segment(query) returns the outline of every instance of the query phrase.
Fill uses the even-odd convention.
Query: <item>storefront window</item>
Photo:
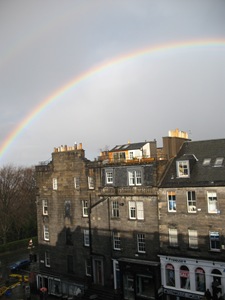
[[[175,275],[174,266],[171,264],[167,264],[166,267],[166,285],[169,286],[175,287]]]
[[[201,292],[205,292],[206,288],[205,283],[205,271],[201,268],[196,268],[195,273],[196,290],[197,291]]]
[[[180,285],[182,286],[179,286],[183,289],[184,289],[190,290],[190,278],[189,269],[185,266],[181,266],[180,269]]]
[[[137,275],[137,295],[139,296],[151,298],[155,298],[154,291],[154,286],[153,279],[152,277],[148,277],[143,275]]]

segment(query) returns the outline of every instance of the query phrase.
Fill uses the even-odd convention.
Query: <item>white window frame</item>
[[[48,215],[48,200],[47,199],[43,199],[42,202],[42,207],[43,215]]]
[[[214,167],[221,167],[223,164],[224,158],[223,157],[220,157],[216,158],[214,165]]]
[[[187,191],[187,203],[188,213],[196,213],[197,209],[196,202],[196,192],[194,191]]]
[[[74,187],[75,189],[79,189],[80,187],[80,178],[78,177],[74,177]]]
[[[49,251],[45,251],[45,265],[46,267],[50,267],[50,252]]]
[[[106,184],[113,184],[113,170],[107,170],[106,173]]]
[[[211,192],[207,192],[207,197],[208,209],[208,213],[218,213],[217,204],[217,193],[214,191],[209,191]]]
[[[129,201],[129,219],[134,220],[144,220],[144,205],[143,201],[135,201],[131,200],[133,201]]]
[[[128,170],[128,180],[129,186],[138,186],[142,185],[142,171],[140,170]]]
[[[84,232],[84,246],[89,247],[90,245],[90,240],[89,229],[84,229],[83,234]]]
[[[120,233],[118,232],[113,232],[113,249],[116,250],[121,250],[121,240]]]
[[[190,230],[188,230],[189,242],[189,248],[194,249],[198,249],[198,234],[197,230],[188,229]]]
[[[119,202],[116,200],[115,200],[111,202],[112,210],[112,218],[119,218]]]
[[[168,212],[175,212],[177,211],[176,206],[176,192],[174,191],[168,191],[167,194],[168,210]]]
[[[90,189],[94,189],[94,180],[93,176],[88,176],[88,188]]]
[[[178,245],[178,230],[174,228],[169,228],[169,246],[172,247],[177,247]]]
[[[177,176],[180,178],[185,178],[190,176],[190,171],[189,160],[180,160],[176,162],[177,166]]]
[[[138,233],[137,236],[137,247],[138,253],[146,253],[146,241],[145,234],[142,233]]]
[[[88,201],[86,200],[82,200],[82,213],[83,217],[88,217],[89,213],[89,208]]]
[[[214,232],[210,231],[209,234],[210,247],[210,251],[220,252],[221,251],[220,240],[220,236],[219,232]]]
[[[58,185],[57,178],[53,178],[52,180],[53,190],[57,190],[58,189]]]
[[[85,270],[86,276],[91,276],[91,268],[92,270],[91,263],[91,259],[86,259],[85,262]]]
[[[43,233],[44,239],[45,241],[49,241],[49,227],[47,224],[43,226]]]

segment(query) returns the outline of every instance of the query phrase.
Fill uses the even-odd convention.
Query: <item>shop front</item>
[[[168,300],[171,300],[179,298],[181,299],[185,298],[196,299],[200,299],[204,297],[206,291],[209,292],[213,299],[217,299],[224,294],[225,290],[225,263],[223,262],[208,261],[204,260],[193,259],[181,257],[176,257],[166,256],[160,255],[161,271],[162,285],[164,297]]]
[[[158,290],[160,286],[160,268],[158,262],[146,261],[125,258],[121,258],[117,260],[119,264],[121,282],[121,286],[123,297],[123,299],[135,300],[140,299],[158,299]]]

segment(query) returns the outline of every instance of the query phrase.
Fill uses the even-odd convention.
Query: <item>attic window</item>
[[[203,161],[203,166],[209,166],[211,161],[211,158],[205,158]]]
[[[221,167],[223,163],[224,158],[222,157],[218,158],[216,158],[215,162],[214,167]]]
[[[187,160],[183,160],[181,161],[177,161],[177,177],[181,178],[185,177],[189,177],[190,172],[188,171],[190,170],[189,167],[189,161]]]

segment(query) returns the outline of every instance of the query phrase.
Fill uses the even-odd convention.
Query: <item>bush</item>
[[[12,242],[2,245],[0,245],[0,253],[8,252],[13,251],[21,249],[26,249],[28,247],[29,241],[32,238],[27,238],[29,239],[25,239]],[[38,242],[37,237],[32,237],[33,244],[36,248]]]

